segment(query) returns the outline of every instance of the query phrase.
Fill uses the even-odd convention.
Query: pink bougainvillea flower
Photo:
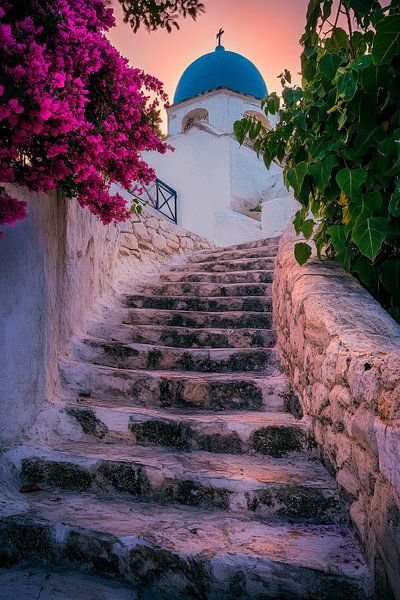
[[[109,195],[109,183],[118,183],[126,189],[146,185],[156,176],[142,158],[144,151],[157,151],[163,153],[170,147],[158,138],[159,106],[168,101],[161,84],[157,79],[129,66],[127,62],[110,43],[103,33],[115,25],[113,10],[102,0],[32,0],[28,3],[19,3],[17,21],[11,1],[1,0],[0,45],[0,132],[0,181],[17,183],[39,192],[48,192],[60,185],[69,197],[76,197],[80,205],[87,208],[106,224],[127,219],[130,214],[125,200],[121,195]],[[26,215],[26,207],[3,195],[0,200],[3,204],[0,223],[14,223]]]

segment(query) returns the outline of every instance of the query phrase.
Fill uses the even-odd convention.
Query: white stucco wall
[[[271,198],[267,198],[262,205],[262,214],[261,221],[264,237],[276,237],[281,235],[287,226],[293,219],[295,214],[300,207],[300,204],[295,199],[292,193],[289,193],[286,189],[286,194],[283,196]]]
[[[119,288],[123,280],[127,283],[147,270],[158,271],[160,263],[170,260],[172,255],[211,246],[207,242],[167,221],[154,209],[146,207],[142,215],[118,226],[105,226],[85,209],[80,208],[76,200],[66,200],[61,197],[28,193],[21,188],[13,188],[9,191],[15,196],[28,201],[28,217],[12,228],[1,226],[4,235],[0,241],[0,443],[16,440],[32,422],[46,401],[57,399],[59,393],[58,360],[61,354],[68,353],[70,338],[83,332],[88,319],[94,317],[101,303],[106,303]]]
[[[224,133],[233,133],[233,125],[236,120],[241,119],[246,111],[256,111],[263,116],[260,106],[260,101],[253,98],[244,96],[224,89],[225,90],[216,90],[172,106],[167,109],[168,119],[168,136],[174,136],[182,132],[182,121],[187,114],[196,109],[201,108],[208,110],[209,116],[209,124]]]

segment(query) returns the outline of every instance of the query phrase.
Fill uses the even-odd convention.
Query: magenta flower
[[[112,8],[105,6],[104,0],[32,0],[19,6],[17,23],[11,15],[12,2],[3,2],[0,27],[0,91],[0,181],[18,183],[38,192],[47,192],[62,186],[68,196],[75,196],[82,207],[86,207],[105,223],[117,222],[130,217],[126,202],[120,195],[109,196],[109,183],[117,182],[127,189],[149,183],[156,176],[142,158],[142,151],[155,150],[163,153],[170,147],[157,136],[158,108],[168,100],[159,81],[137,69],[133,70],[103,34],[115,24]],[[2,204],[0,223],[13,223],[26,216],[26,207],[3,193],[0,198]]]

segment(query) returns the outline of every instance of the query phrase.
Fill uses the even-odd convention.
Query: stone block
[[[361,486],[359,481],[352,471],[347,468],[343,468],[338,471],[336,478],[339,485],[343,487],[351,496],[357,498],[359,493],[361,489]]]
[[[148,241],[150,241],[150,236],[147,227],[141,222],[139,222],[135,224],[133,229],[134,233],[137,237],[140,243],[141,240]]]
[[[136,237],[133,233],[122,233],[120,237],[121,245],[131,250],[137,250],[139,246],[138,245],[138,241]]]

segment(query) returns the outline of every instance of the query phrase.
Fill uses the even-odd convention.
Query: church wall
[[[234,121],[240,119],[247,110],[254,110],[261,111],[259,101],[248,98],[227,90],[217,90],[168,108],[168,132],[171,137],[182,133],[182,122],[184,118],[188,113],[197,108],[205,108],[209,114],[209,123],[218,130],[225,133],[232,133]]]
[[[158,177],[177,191],[178,197],[178,224],[185,228],[209,239],[213,239],[215,216],[216,211],[226,208],[230,206],[230,186],[228,140],[225,136],[220,136],[211,134],[194,127],[184,134],[168,140],[176,151],[163,155],[152,153],[146,156],[146,160],[155,170]]]
[[[57,398],[59,393],[58,358],[67,351],[71,338],[83,331],[88,318],[95,315],[101,302],[105,302],[118,288],[121,278],[131,278],[150,268],[158,270],[160,264],[175,254],[211,246],[207,242],[169,222],[151,207],[145,207],[143,216],[117,226],[105,226],[87,211],[79,207],[76,201],[68,200],[56,195],[37,195],[19,188],[10,190],[13,195],[28,201],[28,217],[13,228],[2,226],[3,237],[0,241],[0,382],[0,441],[9,442],[17,439],[32,422],[46,400]]]
[[[377,582],[377,598],[392,598],[390,586],[397,600],[400,598],[400,327],[358,282],[338,264],[330,260],[318,261],[314,259],[301,268],[294,259],[295,236],[291,225],[280,241],[275,270],[273,289],[273,306],[279,353],[282,365],[293,383],[295,393],[299,399],[305,420],[309,422],[324,461],[342,489],[344,498],[349,505],[352,525],[362,542],[369,563]]]

